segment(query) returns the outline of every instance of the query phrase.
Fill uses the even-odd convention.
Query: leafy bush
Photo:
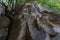
[[[58,13],[60,13],[60,0],[38,0],[38,4],[39,3],[43,6],[49,9],[53,10],[53,12]]]

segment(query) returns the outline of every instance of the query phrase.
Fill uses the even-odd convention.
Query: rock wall
[[[1,30],[0,31],[2,32],[0,34],[1,34],[1,36],[0,36],[1,40],[4,40],[6,36],[5,35],[7,35],[8,37],[7,37],[7,40],[55,40],[55,38],[60,37],[57,35],[60,34],[60,25],[57,24],[55,24],[56,22],[55,23],[51,21],[53,19],[53,16],[50,15],[49,12],[39,12],[38,10],[33,3],[27,3],[24,5],[22,7],[20,6],[19,7],[16,7],[17,10],[16,10],[16,14],[13,19],[10,27],[12,28],[8,29],[9,26],[8,26],[10,22],[9,21],[11,21],[8,18],[4,16],[1,16],[1,18],[0,18],[1,20],[0,20],[0,27],[1,27]],[[7,35],[7,30],[9,31],[8,35]],[[5,27],[6,29],[4,29]],[[2,38],[4,36],[4,38]],[[21,7],[21,8],[20,7]],[[2,26],[2,27],[1,27]],[[3,29],[2,28],[3,28]],[[5,30],[6,30],[6,31]],[[10,31],[9,30],[10,30]],[[2,35],[3,35],[3,36]],[[57,39],[56,39],[57,40]]]

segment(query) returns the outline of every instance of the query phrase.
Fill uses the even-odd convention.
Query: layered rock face
[[[13,22],[12,22],[12,25],[10,26],[11,27],[9,33],[7,33],[7,30],[9,30],[8,28],[9,27],[10,20],[7,17],[4,16],[1,16],[1,18],[0,18],[1,20],[0,20],[0,25],[1,27],[0,28],[1,28],[1,33],[0,34],[1,34],[0,38],[1,37],[1,40],[4,40],[7,34],[8,34],[7,40],[60,40],[59,38],[60,38],[59,35],[60,35],[60,25],[57,24],[56,21],[54,21],[53,15],[48,14],[49,12],[47,12],[45,13],[41,11],[40,12],[38,11],[39,9],[35,7],[35,4],[32,3],[26,3],[21,10],[20,6],[16,8],[17,9],[16,12],[17,14],[14,16],[14,19],[12,20]],[[7,28],[4,30],[4,28]],[[54,22],[52,22],[53,20]],[[4,36],[4,38],[2,38]],[[2,35],[4,35],[2,36]],[[3,29],[2,29],[3,28]],[[6,30],[6,31],[5,30]],[[3,31],[3,32],[2,32]],[[4,34],[3,33],[4,33]],[[57,38],[57,39],[56,39]]]

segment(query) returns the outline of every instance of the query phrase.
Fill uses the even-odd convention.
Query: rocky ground
[[[49,12],[43,12],[41,11],[39,12],[39,9],[35,7],[35,5],[33,3],[31,4],[31,3],[26,3],[26,5],[25,4],[23,8],[22,11],[20,10],[21,8],[17,7],[17,12],[16,11],[17,15],[14,17],[14,19],[13,19],[13,23],[12,23],[10,31],[9,32],[8,38],[7,38],[8,40],[60,40],[60,20],[59,20],[58,16],[53,15],[49,14]],[[5,40],[6,37],[8,33],[7,32],[8,32],[9,23],[10,23],[10,21],[9,18],[5,17],[5,16],[0,16],[0,40]],[[56,19],[56,17],[58,18]],[[41,9],[42,10],[42,9]],[[57,20],[58,19],[58,20]]]

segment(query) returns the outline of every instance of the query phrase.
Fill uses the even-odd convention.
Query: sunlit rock
[[[54,24],[48,20],[48,22],[52,25],[54,32],[59,33],[60,33],[60,26]]]
[[[60,27],[58,26],[57,26],[53,27],[53,28],[56,33],[60,33]]]

